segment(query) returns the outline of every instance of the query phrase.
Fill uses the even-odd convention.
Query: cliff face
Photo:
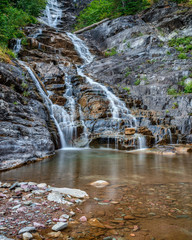
[[[38,94],[34,85],[28,75],[20,67],[8,64],[1,63],[0,66],[0,139],[0,168],[4,169],[16,166],[28,161],[43,157],[54,152],[55,148],[59,145],[55,127],[53,123],[50,119],[49,114],[43,103],[42,99]]]
[[[88,1],[75,2],[63,1],[62,6],[63,13],[57,31],[53,28],[40,24],[26,27],[25,32],[28,37],[28,44],[21,49],[18,57],[28,65],[33,70],[47,95],[55,107],[54,114],[58,121],[68,143],[74,146],[86,146],[87,142],[92,146],[104,145],[121,149],[134,149],[140,146],[142,135],[147,140],[147,146],[151,147],[156,143],[192,143],[191,127],[192,117],[192,93],[184,93],[184,86],[192,81],[192,61],[191,57],[192,17],[191,9],[179,8],[175,5],[164,5],[158,4],[147,10],[140,15],[123,17],[105,22],[97,27],[80,35],[87,43],[95,56],[94,61],[86,66],[86,74],[82,74],[79,67],[83,62],[68,35],[62,31],[71,28],[75,20],[75,15]],[[0,153],[1,169],[9,168],[48,155],[61,146],[57,127],[51,117],[44,99],[27,72],[16,61],[14,65],[0,63]],[[117,99],[114,94],[126,103],[126,107]],[[176,47],[174,38],[182,42]],[[185,55],[180,55],[181,53],[177,47],[182,48]],[[117,110],[120,118],[115,117]],[[81,45],[78,39],[76,47]],[[136,135],[134,128],[137,121]],[[90,81],[87,76],[91,77]]]
[[[139,121],[141,126],[146,126],[157,136],[157,140],[161,142],[169,142],[171,129],[173,142],[191,142],[192,138],[191,131],[192,116],[192,94],[183,94],[184,88],[182,85],[192,82],[192,60],[191,55],[192,33],[192,9],[178,7],[173,3],[169,5],[158,3],[151,8],[145,11],[140,15],[123,17],[106,22],[93,29],[82,34],[82,37],[86,39],[90,46],[94,46],[99,51],[112,56],[104,57],[100,56],[89,67],[87,71],[100,81],[111,86],[115,86],[116,92],[127,104]],[[173,41],[171,45],[171,39],[178,39]],[[170,128],[169,133],[166,128]],[[178,50],[177,46],[182,47]],[[187,45],[184,41],[188,41]],[[184,54],[179,50],[185,52]],[[189,50],[186,50],[187,46]]]

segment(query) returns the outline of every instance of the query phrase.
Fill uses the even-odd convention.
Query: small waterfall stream
[[[51,27],[56,28],[57,28],[58,24],[61,22],[62,14],[62,8],[61,10],[60,5],[57,0],[48,0],[46,8],[43,13],[43,15],[40,19],[40,21]]]
[[[63,113],[64,109],[61,107],[57,105],[54,105],[47,95],[46,95],[39,82],[35,76],[32,70],[23,62],[19,60],[17,61],[27,70],[35,84],[38,90],[44,101],[44,102],[50,113],[50,115],[53,119],[58,130],[59,136],[60,136],[61,146],[62,148],[66,147],[66,143],[65,138],[60,126],[60,123],[62,119],[61,117],[59,120],[58,115],[56,117],[54,113]],[[56,110],[59,109],[59,111]]]
[[[97,87],[102,90],[105,94],[110,103],[111,107],[111,111],[113,119],[117,121],[118,120],[125,119],[129,121],[130,127],[136,127],[137,123],[135,117],[130,114],[130,112],[123,102],[116,96],[110,91],[107,88],[107,87],[99,83],[94,81],[93,79],[89,77],[84,74],[83,69],[84,65],[80,67],[77,66],[77,72],[80,76],[84,77],[89,84],[94,87]],[[84,64],[88,64],[92,62],[94,58],[87,47],[84,42],[75,35],[71,33],[67,33],[68,37],[70,38],[73,43],[76,50],[80,57],[84,60]]]

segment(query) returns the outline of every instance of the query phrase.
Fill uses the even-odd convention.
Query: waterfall
[[[57,0],[48,0],[46,7],[46,8],[43,13],[43,15],[40,19],[40,21],[51,27],[56,28],[57,28],[58,24],[61,23],[62,13],[62,9],[61,9],[59,4]]]
[[[143,149],[147,148],[146,141],[146,137],[144,136],[139,136],[138,139],[138,147],[139,149]]]
[[[19,60],[17,61],[27,70],[35,84],[40,94],[44,101],[44,102],[50,113],[50,115],[53,119],[58,130],[59,136],[60,134],[60,139],[62,148],[66,146],[66,142],[64,136],[64,135],[61,129],[60,124],[62,121],[62,117],[65,113],[63,108],[57,105],[54,105],[47,95],[45,93],[40,84],[38,80],[35,76],[32,70],[23,62]],[[57,113],[60,115],[60,119],[59,120],[58,115],[56,116],[53,114]]]
[[[15,53],[19,53],[19,52],[21,49],[21,39],[16,39],[16,44],[14,46],[13,50]]]
[[[105,94],[110,103],[111,111],[113,119],[114,120],[118,121],[119,120],[124,119],[128,120],[130,127],[136,127],[136,121],[135,117],[130,114],[130,112],[122,101],[110,91],[107,88],[107,87],[97,82],[96,82],[91,78],[87,76],[83,73],[83,66],[79,67],[77,65],[77,71],[80,76],[84,77],[89,84],[94,87],[97,87],[102,90]],[[70,38],[73,43],[76,50],[80,57],[84,60],[84,64],[88,64],[92,62],[94,58],[87,47],[84,42],[75,35],[71,33],[67,33],[68,37]]]
[[[170,139],[170,144],[172,144],[172,134],[170,129],[167,129],[168,134]]]

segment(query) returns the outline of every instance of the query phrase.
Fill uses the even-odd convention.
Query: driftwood
[[[88,26],[82,29],[78,30],[73,33],[78,34],[79,34],[90,29],[99,25],[109,20],[109,18],[107,18],[101,21]]]

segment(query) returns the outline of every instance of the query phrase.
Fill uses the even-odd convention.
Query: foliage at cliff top
[[[43,9],[45,8],[46,4],[46,0],[1,0],[0,3],[0,44],[1,48],[5,49],[8,45],[9,40],[13,38],[20,38],[24,36],[22,29],[22,27],[30,23],[36,23],[37,21],[35,17],[38,17]],[[6,51],[2,49],[2,52],[6,53]]]
[[[79,16],[77,21],[76,30],[92,24],[106,18],[114,18],[119,17],[125,15],[129,15],[134,14],[146,8],[149,4],[147,0],[120,0],[122,1],[116,0],[93,0],[88,6],[88,7],[81,12]]]
[[[85,27],[100,21],[106,18],[116,18],[125,15],[130,15],[135,14],[143,10],[149,6],[153,3],[159,1],[157,0],[93,0],[88,6],[87,8],[82,11],[78,17],[77,22],[75,29],[78,30]],[[171,0],[177,3],[188,3],[191,7],[192,1],[192,0]]]

